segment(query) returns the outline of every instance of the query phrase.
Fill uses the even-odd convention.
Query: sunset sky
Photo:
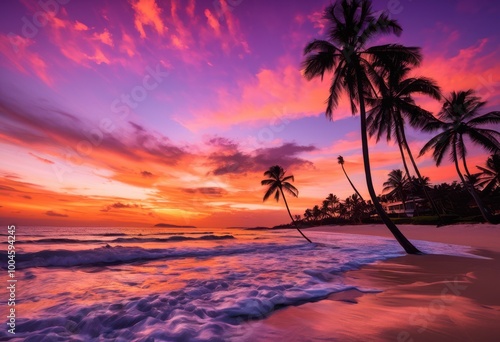
[[[264,190],[260,185],[263,171],[277,163],[294,175],[300,197],[289,200],[292,213],[299,214],[319,203],[331,192],[343,199],[353,193],[336,161],[339,154],[344,157],[346,170],[362,194],[367,195],[363,170],[358,116],[352,116],[344,100],[335,112],[333,122],[326,120],[324,113],[329,83],[316,80],[308,82],[301,75],[302,48],[313,38],[325,38],[321,11],[332,1],[176,0],[84,1],[80,0],[10,1],[0,2],[0,158],[0,217],[2,222],[32,225],[149,225],[160,222],[206,226],[239,226],[272,225],[289,221],[283,203],[261,202]],[[496,0],[418,1],[374,1],[374,10],[388,10],[404,29],[402,37],[388,36],[374,43],[398,42],[423,48],[424,63],[414,74],[434,78],[446,94],[453,90],[475,89],[488,104],[487,111],[500,108],[500,5]],[[376,190],[379,194],[389,171],[402,167],[396,145],[371,141],[371,160]],[[421,170],[434,183],[459,180],[449,159],[436,169],[430,155],[417,159]],[[486,162],[487,152],[471,146],[468,160],[472,170]],[[430,136],[409,130],[408,135],[415,156]],[[423,98],[418,103],[436,113],[439,103]]]

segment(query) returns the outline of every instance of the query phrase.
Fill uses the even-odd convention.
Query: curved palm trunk
[[[425,195],[431,206],[438,217],[438,218],[441,222],[441,216],[437,207],[434,201],[428,192],[425,185],[424,184],[423,179],[418,168],[408,144],[406,138],[404,131],[402,131],[402,137],[404,145],[414,169],[416,173]]]
[[[351,186],[355,192],[360,198],[363,202],[364,201],[363,197],[360,194],[348,176],[344,168],[343,164],[341,164],[342,169],[345,175]]]
[[[301,235],[310,243],[312,243],[312,241],[303,234],[301,230],[297,227],[296,223],[292,216],[287,203],[286,198],[282,189],[280,187],[280,191],[282,195],[286,208],[291,219],[293,223],[296,227],[296,228]]]
[[[360,75],[359,65],[356,72],[360,111],[362,147],[365,173],[367,186],[371,199],[376,210],[382,220],[400,244],[408,254],[422,254],[401,232],[396,225],[392,222],[387,214],[383,209],[376,196],[373,185],[370,166],[368,144],[366,117],[365,105],[363,95],[362,82]]]
[[[470,182],[466,181],[461,172],[459,168],[458,160],[456,151],[456,147],[454,144],[453,149],[455,157],[455,166],[458,174],[461,180],[465,187],[471,195],[476,203],[484,219],[488,222],[493,224],[497,223],[485,208],[484,204],[479,196],[475,190],[474,186]],[[470,177],[470,174],[466,165],[465,158],[463,158],[464,167],[468,176]]]

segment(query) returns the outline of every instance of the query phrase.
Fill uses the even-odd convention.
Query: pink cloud
[[[89,29],[88,26],[78,21],[76,21],[74,25],[74,29],[78,31],[87,31]]]
[[[48,67],[43,58],[37,53],[32,51],[32,47],[34,43],[32,39],[22,37],[14,34],[5,35],[0,33],[0,50],[8,62],[7,65],[25,74],[33,73],[45,83],[48,85],[53,85],[53,78],[49,76]]]
[[[500,84],[500,64],[497,62],[500,57],[500,48],[496,47],[493,51],[488,39],[484,38],[477,41],[474,45],[461,49],[450,57],[447,57],[448,52],[444,50],[439,53],[433,52],[426,52],[422,66],[415,73],[419,75],[431,77],[436,80],[441,87],[445,95],[452,91],[465,90],[471,88],[477,90],[479,95],[485,100],[493,101],[497,105],[500,101],[499,93],[497,89]],[[487,52],[489,47],[492,52]]]
[[[107,29],[103,29],[105,30],[101,33],[97,33],[97,32],[93,34],[94,39],[95,39],[109,46],[113,46],[113,42],[112,37],[110,33]]]
[[[207,8],[204,13],[209,27],[213,30],[218,37],[220,36],[223,50],[229,52],[232,46],[238,46],[242,48],[245,53],[250,53],[250,48],[245,38],[242,33],[239,22],[232,13],[234,9],[234,5],[230,4],[225,0],[217,0],[213,2],[215,8],[211,9]],[[221,36],[222,27],[226,28],[227,35]]]

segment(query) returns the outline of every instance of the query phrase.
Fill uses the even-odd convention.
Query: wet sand
[[[290,307],[279,310],[264,320],[255,323],[251,340],[316,341],[398,341],[402,342],[433,341],[500,341],[500,225],[459,225],[437,228],[433,226],[400,226],[408,238],[473,246],[476,258],[439,255],[404,256],[366,266],[359,270],[346,273],[347,281],[362,289],[370,289],[382,291],[375,293],[364,293],[355,289],[332,295],[327,299],[294,307]],[[387,236],[391,235],[384,226],[367,225],[363,226],[319,227],[306,230]]]

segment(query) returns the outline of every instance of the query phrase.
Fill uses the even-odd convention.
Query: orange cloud
[[[300,117],[313,116],[323,113],[326,108],[325,102],[328,96],[329,85],[328,80],[321,82],[318,78],[308,82],[302,75],[299,66],[283,60],[282,67],[276,70],[262,69],[254,76],[239,83],[236,91],[223,88],[218,90],[217,109],[213,110],[199,109],[193,118],[177,117],[176,120],[188,128],[195,131],[199,129],[213,126],[226,127],[245,122],[262,122],[274,120],[278,117],[295,119]],[[352,115],[346,96],[343,96],[338,108],[334,111],[333,119],[338,120]]]
[[[155,0],[139,0],[131,3],[133,9],[135,13],[135,18],[134,23],[136,28],[140,34],[141,38],[146,38],[146,33],[144,29],[145,26],[151,26],[155,29],[158,34],[163,35],[167,28],[163,25],[161,9],[158,6]]]

